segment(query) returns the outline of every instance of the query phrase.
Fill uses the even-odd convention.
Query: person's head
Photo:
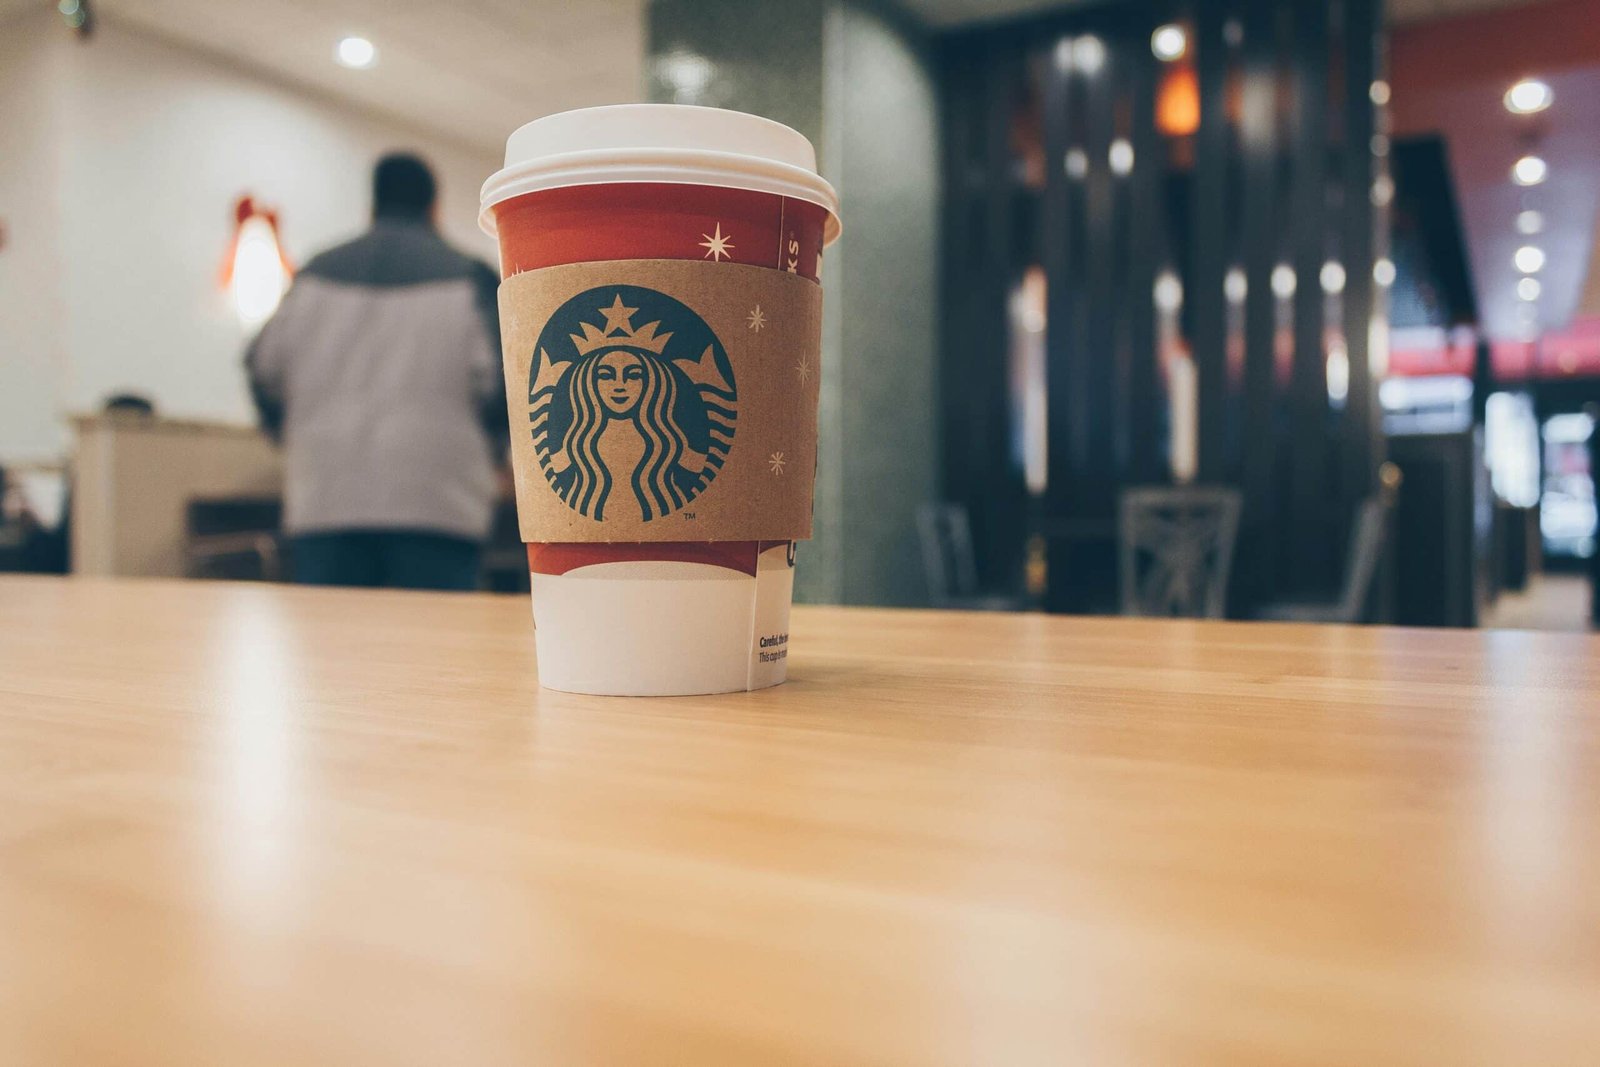
[[[378,161],[373,173],[373,215],[375,219],[431,220],[437,197],[437,186],[432,170],[424,160],[411,153],[398,152],[386,155]]]
[[[140,394],[128,393],[119,393],[111,396],[104,402],[103,411],[109,414],[149,417],[155,415],[155,406],[152,400]]]

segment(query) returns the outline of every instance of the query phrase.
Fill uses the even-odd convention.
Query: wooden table
[[[795,615],[791,684],[755,695],[654,701],[571,697],[537,690],[528,607],[521,599],[180,583],[0,580],[0,1064],[11,1065],[948,1064],[1593,1064],[1600,1061],[1600,642],[1591,637],[806,609]]]

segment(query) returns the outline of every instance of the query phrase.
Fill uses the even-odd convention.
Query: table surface
[[[579,697],[539,691],[523,599],[178,582],[0,579],[0,1064],[693,1064],[1594,1064],[1600,1056],[1600,640],[1593,637],[806,608],[794,613],[790,684],[757,694],[662,700]]]

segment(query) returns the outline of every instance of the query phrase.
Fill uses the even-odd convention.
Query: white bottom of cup
[[[560,575],[531,574],[539,679],[544,688],[582,694],[644,696],[697,695],[761,689],[783,683],[787,673],[788,624],[794,574],[787,545],[779,545],[758,555],[755,576],[712,564],[671,561],[610,562],[579,567]]]

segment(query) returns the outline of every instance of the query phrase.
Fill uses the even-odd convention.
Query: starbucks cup
[[[499,296],[519,521],[528,549],[540,684],[561,691],[622,695],[687,695],[759,689],[785,680],[795,543],[810,536],[820,352],[820,249],[838,234],[837,195],[818,175],[811,143],[784,125],[738,112],[673,105],[622,105],[562,113],[526,124],[509,137],[505,166],[484,184],[480,224],[499,241],[502,283]]]

